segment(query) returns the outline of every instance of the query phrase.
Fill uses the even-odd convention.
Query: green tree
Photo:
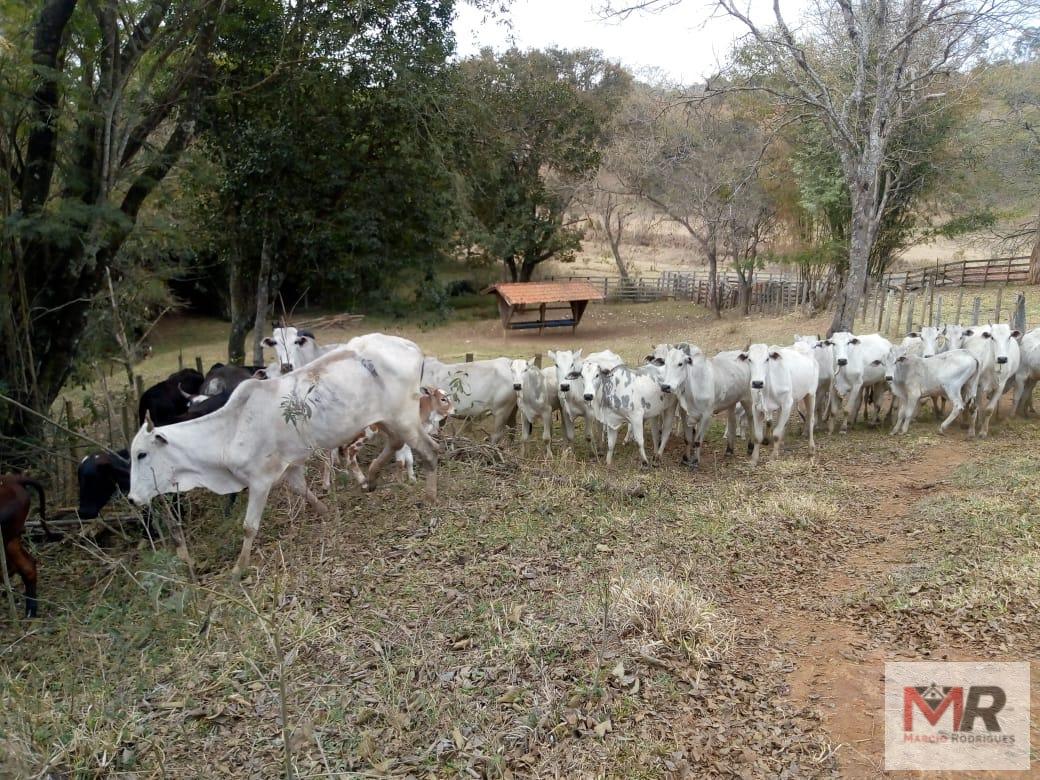
[[[495,262],[503,262],[512,280],[529,281],[537,265],[554,256],[567,256],[579,247],[580,234],[567,219],[578,188],[598,169],[601,153],[608,140],[612,114],[628,90],[630,74],[595,51],[521,51],[514,49],[497,56],[488,50],[459,64],[456,76],[458,93],[452,114],[457,119],[456,162],[459,173],[458,192],[465,219],[462,240]]]
[[[0,208],[5,225],[0,246],[0,336],[5,356],[0,362],[0,388],[31,408],[47,411],[75,366],[92,305],[120,248],[129,237],[147,199],[177,162],[195,134],[196,109],[211,85],[210,55],[222,7],[218,2],[179,2],[159,0],[127,4],[106,0],[84,5],[74,0],[41,0],[31,3],[5,3],[0,21],[0,127]],[[34,419],[7,405],[0,412],[0,430],[5,435],[0,460],[20,457],[8,443],[36,430]]]

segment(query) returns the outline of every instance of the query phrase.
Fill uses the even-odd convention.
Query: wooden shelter
[[[570,326],[573,333],[579,323],[590,300],[603,300],[603,293],[596,286],[584,281],[560,281],[554,282],[499,283],[484,290],[484,294],[494,294],[497,299],[503,328],[507,330],[538,329],[540,335],[545,328]],[[517,315],[537,312],[537,319],[517,319]],[[568,312],[569,316],[550,318],[553,312]]]

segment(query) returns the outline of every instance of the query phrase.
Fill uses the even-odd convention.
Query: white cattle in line
[[[964,398],[975,398],[979,376],[979,362],[969,351],[961,349],[949,351],[925,357],[911,353],[903,346],[892,349],[885,361],[885,377],[893,394],[899,401],[899,412],[891,434],[907,433],[920,399],[924,397],[935,399],[942,397],[950,401],[953,407],[950,413],[938,428],[942,434],[965,408]]]
[[[644,420],[650,420],[655,455],[661,456],[670,436],[676,405],[675,396],[662,390],[657,377],[641,373],[622,365],[607,369],[586,364],[583,368],[584,398],[591,403],[596,414],[606,429],[607,439],[607,463],[611,464],[618,431],[625,422],[629,425],[629,434],[637,443],[643,465],[649,465],[645,447]]]
[[[557,373],[557,386],[565,437],[570,444],[574,439],[575,422],[579,417],[585,419],[585,438],[594,446],[594,419],[589,404],[584,397],[584,382],[582,371],[584,365],[589,364],[594,366],[610,368],[623,364],[623,360],[615,353],[609,350],[592,353],[583,358],[581,349],[575,351],[563,350],[549,351],[548,355],[555,362]]]
[[[490,414],[493,420],[493,428],[490,437],[490,444],[497,444],[505,434],[506,428],[516,408],[516,394],[514,390],[509,358],[498,358],[478,361],[446,364],[435,358],[429,356],[423,365],[422,383],[444,388],[451,395],[455,410],[455,417],[475,419]]]
[[[739,352],[723,352],[709,359],[695,346],[684,344],[669,350],[665,358],[664,375],[661,383],[662,389],[675,394],[680,408],[686,415],[685,431],[687,446],[683,461],[694,467],[699,465],[701,448],[714,414],[727,411],[726,454],[733,453],[736,428],[736,410],[739,405],[746,411],[750,404],[750,372],[747,363],[738,359]]]
[[[546,454],[551,456],[552,412],[560,408],[556,365],[540,369],[534,362],[523,359],[513,359],[510,364],[513,386],[521,416],[521,452],[526,454],[526,443],[532,433],[534,421],[540,420],[543,428],[543,440],[546,446]]]
[[[746,352],[741,353],[740,359],[749,364],[751,403],[754,443],[751,459],[752,466],[757,465],[761,446],[767,436],[772,440],[774,460],[781,456],[785,429],[793,408],[805,402],[805,428],[808,438],[810,455],[815,455],[814,435],[816,392],[818,384],[818,367],[815,359],[800,349],[792,347],[770,347],[764,344],[752,344]],[[773,414],[778,415],[774,426]]]
[[[813,349],[812,355],[818,366],[818,384],[816,405],[818,421],[822,423],[827,418],[830,408],[829,401],[834,370],[833,347],[817,336],[795,334],[794,339],[794,345],[801,344]]]
[[[985,326],[973,327],[965,330],[964,348],[971,352],[979,361],[979,379],[969,435],[977,433],[982,438],[988,436],[990,422],[1005,391],[1009,388],[1019,369],[1020,363],[1019,331],[1006,324],[990,324]],[[982,426],[977,427],[978,416],[982,415]]]
[[[877,334],[859,336],[844,331],[834,333],[825,343],[833,349],[834,366],[831,385],[829,431],[833,432],[839,417],[842,433],[846,433],[850,419],[854,425],[866,391],[873,388],[875,392],[887,390],[884,380],[884,360],[893,345],[888,340]],[[880,414],[880,393],[876,401]]]
[[[223,408],[207,416],[157,429],[148,422],[137,432],[131,447],[131,483],[128,497],[134,504],[143,505],[159,494],[203,487],[222,495],[249,489],[243,545],[233,571],[239,575],[249,563],[251,549],[271,489],[280,481],[305,498],[319,513],[327,510],[306,485],[303,464],[316,449],[330,450],[352,441],[368,426],[381,422],[388,435],[388,445],[369,469],[370,480],[401,445],[406,443],[431,466],[427,478],[427,494],[435,499],[438,444],[423,430],[417,400],[423,355],[415,344],[379,333],[359,338],[365,353],[341,347],[303,367],[273,380],[248,380],[240,385]]]
[[[1020,365],[1015,377],[1014,411],[1023,416],[1027,416],[1031,410],[1033,390],[1040,377],[1040,328],[1036,328],[1022,336],[1020,346]]]

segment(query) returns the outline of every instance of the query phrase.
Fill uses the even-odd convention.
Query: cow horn
[[[190,402],[193,397],[192,395],[184,391],[179,382],[177,386],[181,396]]]
[[[147,410],[145,416],[145,421],[146,431],[150,433],[154,430],[154,424],[151,417],[150,410]]]

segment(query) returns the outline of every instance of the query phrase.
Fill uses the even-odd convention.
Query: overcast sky
[[[714,3],[703,0],[688,0],[658,13],[640,13],[623,20],[600,18],[603,0],[513,0],[509,5],[510,29],[500,21],[486,19],[483,12],[460,2],[455,27],[459,52],[463,56],[474,53],[486,45],[500,51],[513,43],[523,49],[556,46],[563,48],[595,48],[632,69],[659,68],[669,79],[684,83],[695,82],[712,73],[742,30],[740,23],[728,18],[712,17]],[[765,20],[771,12],[771,0],[750,0],[755,21]],[[786,17],[795,19],[807,0],[784,0],[780,6]]]

